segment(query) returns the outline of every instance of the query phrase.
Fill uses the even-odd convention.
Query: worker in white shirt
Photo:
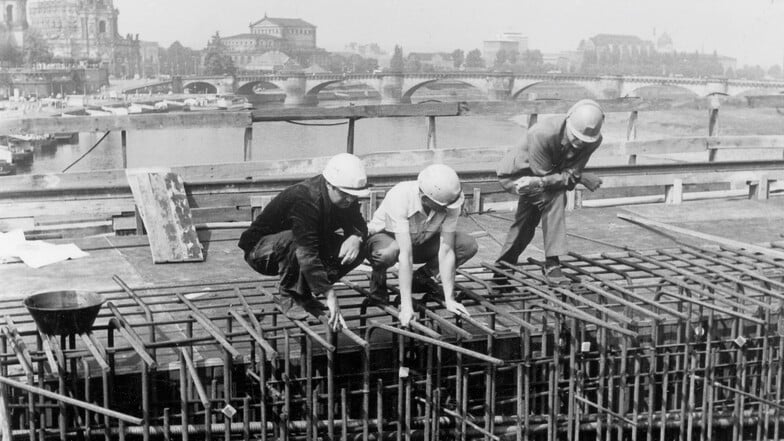
[[[433,291],[436,276],[440,275],[446,309],[455,314],[470,315],[465,307],[454,299],[454,284],[456,268],[467,261],[476,254],[478,248],[476,240],[468,234],[457,231],[457,222],[464,199],[460,181],[456,172],[446,165],[434,164],[421,171],[416,181],[407,181],[399,183],[390,189],[368,225],[369,235],[366,255],[373,269],[370,286],[370,294],[383,298],[387,297],[386,270],[395,264],[399,263],[400,321],[405,327],[414,318],[411,292]],[[414,272],[413,264],[425,264]]]

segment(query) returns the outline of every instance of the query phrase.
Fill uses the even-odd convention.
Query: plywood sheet
[[[179,175],[166,169],[130,169],[125,173],[147,233],[154,263],[191,262],[205,260],[192,218],[182,179]]]

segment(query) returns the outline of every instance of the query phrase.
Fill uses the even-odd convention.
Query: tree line
[[[538,50],[510,51],[498,50],[489,62],[479,49],[464,50],[456,49],[450,52],[432,54],[410,53],[405,57],[402,46],[396,44],[387,71],[398,72],[429,72],[443,70],[456,70],[510,72],[516,74],[531,74],[553,72],[594,75],[632,75],[741,78],[756,80],[767,78],[783,78],[783,73],[781,65],[775,65],[766,70],[759,66],[725,67],[716,53],[709,54],[678,52],[664,53],[636,48],[623,50],[616,46],[611,50],[582,50],[579,59],[562,59],[555,62],[545,62],[542,52]],[[238,69],[229,54],[229,50],[222,42],[217,31],[203,50],[195,50],[184,46],[177,40],[167,48],[159,48],[160,73],[174,76],[202,74],[211,75],[234,75]],[[0,32],[0,67],[34,67],[41,64],[68,61],[55,59],[46,41],[38,31],[32,28],[27,31],[24,47],[20,47],[9,32]],[[366,73],[377,72],[382,69],[377,59],[356,54],[336,53],[325,53],[321,58],[322,68],[332,73]],[[293,63],[296,67],[305,68],[312,64],[312,60],[307,57],[294,56]]]

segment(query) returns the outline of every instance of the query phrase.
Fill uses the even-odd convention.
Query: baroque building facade
[[[31,28],[38,30],[48,45],[55,60],[68,64],[77,63],[84,63],[106,67],[114,76],[132,76],[141,73],[142,61],[139,38],[131,35],[121,36],[118,30],[118,22],[119,10],[114,7],[113,0],[29,0],[27,7],[28,20]]]
[[[2,22],[0,22],[0,32],[10,37],[16,45],[21,46],[24,42],[24,34],[28,27],[26,8],[27,0],[0,0],[0,10],[2,14]]]
[[[236,67],[242,70],[272,70],[279,69],[293,61],[301,65],[308,65],[317,64],[323,61],[327,55],[326,51],[317,47],[317,27],[299,18],[279,18],[269,17],[265,14],[263,18],[249,25],[249,32],[222,38],[221,42],[227,50]]]

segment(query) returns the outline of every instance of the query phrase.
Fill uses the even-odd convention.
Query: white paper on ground
[[[17,248],[26,242],[24,234],[22,230],[13,230],[7,233],[0,233],[0,264],[7,263],[15,263],[21,261],[16,253]]]
[[[64,244],[60,245],[39,241],[25,241],[23,230],[15,230],[5,234],[0,234],[0,263],[8,263],[22,261],[33,268],[37,268],[64,260],[73,259],[89,256],[89,254],[81,250],[74,244]]]

